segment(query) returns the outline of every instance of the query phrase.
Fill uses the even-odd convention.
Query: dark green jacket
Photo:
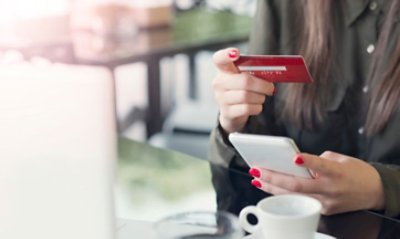
[[[387,126],[381,133],[372,137],[366,137],[363,125],[365,121],[365,110],[367,106],[367,97],[370,92],[369,87],[366,83],[371,57],[376,44],[385,14],[391,1],[346,0],[344,5],[337,4],[339,16],[336,20],[337,31],[336,35],[337,67],[332,77],[334,93],[327,106],[328,117],[316,132],[311,132],[283,122],[278,122],[275,117],[279,109],[279,102],[284,100],[279,93],[284,85],[278,85],[278,95],[268,98],[265,104],[263,112],[259,116],[251,117],[245,130],[248,133],[286,136],[294,139],[301,151],[318,155],[327,150],[333,151],[362,159],[371,163],[380,174],[384,188],[386,209],[385,214],[389,216],[400,216],[400,123],[400,112],[395,112]],[[254,25],[250,41],[250,54],[296,54],[295,45],[300,30],[295,18],[296,10],[293,6],[293,0],[259,0]],[[210,160],[214,164],[241,170],[247,170],[247,166],[238,154],[230,145],[218,126],[211,134]],[[234,194],[239,188],[231,188],[229,182],[230,178],[218,173],[218,170],[213,170],[213,181],[219,198],[218,202],[220,210],[229,208],[241,198]],[[400,17],[397,15],[396,22],[389,44],[389,52],[393,51],[396,43],[399,39],[400,28],[398,24]],[[238,198],[235,200],[222,199],[225,197]],[[382,60],[386,61],[387,57]]]

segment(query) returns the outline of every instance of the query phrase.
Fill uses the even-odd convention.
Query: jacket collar
[[[349,26],[353,24],[360,16],[365,10],[368,6],[370,1],[368,0],[346,0],[345,3],[345,15],[346,25]]]
[[[388,4],[387,8],[389,8],[391,1],[368,0],[346,0],[345,3],[345,16],[346,24],[347,26],[351,26],[362,14],[367,8],[372,1],[376,1],[378,4],[378,8],[382,9],[382,4]],[[395,17],[395,22],[396,22],[400,21],[400,10]]]

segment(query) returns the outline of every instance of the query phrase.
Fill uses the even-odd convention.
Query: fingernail
[[[255,179],[254,178],[251,182],[252,185],[258,188],[261,188],[262,186],[261,182]]]
[[[235,50],[231,50],[230,52],[229,50],[228,56],[231,58],[236,58],[238,54],[239,53]]]
[[[276,94],[278,90],[276,89],[278,88],[274,87],[273,94],[274,96]]]
[[[295,159],[295,163],[298,165],[302,165],[304,162],[303,158],[299,155],[296,155]]]
[[[249,174],[254,177],[259,178],[261,176],[261,172],[257,169],[256,168],[252,168],[249,170]]]

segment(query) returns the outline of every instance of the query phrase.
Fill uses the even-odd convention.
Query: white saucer
[[[336,239],[335,237],[325,234],[317,232],[316,231],[314,239]],[[264,239],[262,235],[261,236],[261,232],[256,232],[253,234],[251,234],[247,236],[243,237],[243,239]],[[267,239],[269,238],[264,238]]]

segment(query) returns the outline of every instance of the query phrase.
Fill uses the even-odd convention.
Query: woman
[[[212,163],[213,181],[217,193],[219,209],[238,213],[243,206],[254,203],[268,194],[301,193],[319,199],[324,207],[322,213],[327,215],[350,211],[366,209],[381,211],[389,216],[400,216],[400,144],[400,114],[399,110],[400,90],[400,0],[382,0],[378,1],[360,0],[327,0],[323,1],[307,0],[259,0],[253,30],[250,39],[250,54],[303,54],[315,81],[311,84],[282,84],[276,85],[237,71],[232,63],[239,58],[239,50],[231,48],[218,51],[213,58],[219,72],[213,83],[216,98],[220,108],[219,123],[211,136],[210,159]],[[253,180],[244,177],[240,179],[221,170],[221,166],[242,171],[248,170],[244,162],[227,140],[227,135],[235,131],[251,133],[292,137],[302,152],[293,159],[294,165],[307,168],[317,173],[316,179],[303,179],[256,167],[249,170]]]

